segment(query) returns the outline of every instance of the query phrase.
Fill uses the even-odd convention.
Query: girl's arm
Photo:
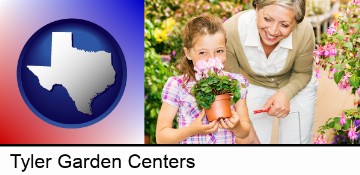
[[[236,112],[239,116],[240,120],[238,125],[232,130],[235,135],[240,138],[244,138],[248,137],[251,127],[252,129],[251,121],[249,118],[247,105],[246,102],[246,98],[242,98],[244,99],[237,100],[239,101],[234,105]]]
[[[198,134],[204,134],[216,132],[218,128],[219,124],[215,121],[212,122],[206,125],[207,124],[202,124],[202,120],[204,116],[205,115],[203,111],[200,114],[193,122],[192,124],[187,127],[175,129],[176,128],[172,128],[173,121],[176,114],[178,110],[178,107],[173,106],[169,104],[163,102],[162,106],[159,113],[156,130],[156,140],[158,144],[171,144],[178,143],[193,135]]]
[[[249,136],[249,133],[252,126],[251,127],[251,122],[248,115],[248,111],[246,103],[246,98],[245,98],[238,100],[238,102],[234,105],[235,109],[235,111],[232,110],[232,117],[230,118],[221,119],[220,122],[221,127],[225,129],[228,129],[234,133],[236,137],[241,138],[245,138]]]
[[[237,112],[240,117],[240,124],[245,128],[245,132],[249,131],[247,136],[243,137],[237,137],[236,140],[237,143],[256,144],[260,144],[260,142],[258,138],[254,128],[251,123],[248,113],[249,115],[248,110],[246,102],[246,98],[242,99],[240,99],[235,105],[236,112]],[[251,129],[248,129],[249,128]]]
[[[243,139],[242,139],[238,137],[237,136],[235,142],[238,144],[260,144],[260,142],[256,134],[254,127],[252,126],[250,131],[249,136]]]

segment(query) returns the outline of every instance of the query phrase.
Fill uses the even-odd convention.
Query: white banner
[[[271,174],[282,175],[331,174],[339,174],[356,172],[358,152],[360,151],[360,147],[250,147],[218,147],[196,146],[192,147],[172,146],[93,146],[80,147],[78,146],[50,147],[38,147],[32,146],[8,147],[2,146],[0,149],[0,170],[1,174],[22,175],[32,174],[36,175],[73,174],[96,174],[101,173],[102,175],[123,174],[154,174],[158,175],[195,174],[237,174],[256,175]]]

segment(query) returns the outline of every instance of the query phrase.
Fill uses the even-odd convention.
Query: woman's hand
[[[220,128],[227,129],[231,131],[233,131],[234,128],[239,125],[240,118],[237,112],[236,112],[232,109],[231,108],[232,116],[229,118],[222,118],[219,120],[220,126]]]
[[[277,117],[278,118],[283,118],[287,116],[289,114],[290,110],[290,102],[288,98],[285,93],[279,91],[269,98],[263,107],[264,110],[270,108],[271,108],[269,112],[268,111],[268,115]]]
[[[192,135],[199,134],[206,134],[213,133],[217,131],[219,126],[219,123],[215,120],[208,124],[203,124],[202,121],[205,115],[204,109],[199,115],[193,122],[189,127],[191,128],[192,134]]]

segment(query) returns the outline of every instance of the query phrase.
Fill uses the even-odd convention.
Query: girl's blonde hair
[[[225,41],[226,43],[226,37],[225,30],[220,19],[211,15],[201,15],[203,16],[196,17],[188,21],[185,26],[183,30],[183,47],[187,48],[189,50],[194,47],[194,45],[198,37],[206,35],[213,35],[218,32],[220,32],[224,35]],[[181,50],[179,62],[180,64],[180,74],[184,74],[185,75],[183,83],[183,86],[185,86],[189,80],[191,78],[195,80],[195,76],[194,65],[192,61],[187,58],[182,48]]]

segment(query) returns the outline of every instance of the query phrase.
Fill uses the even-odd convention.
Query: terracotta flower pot
[[[216,96],[214,101],[211,105],[209,109],[205,109],[205,113],[208,120],[209,121],[217,120],[220,118],[228,118],[232,116],[231,109],[230,107],[231,103],[230,94],[221,94],[223,95],[218,95]]]

